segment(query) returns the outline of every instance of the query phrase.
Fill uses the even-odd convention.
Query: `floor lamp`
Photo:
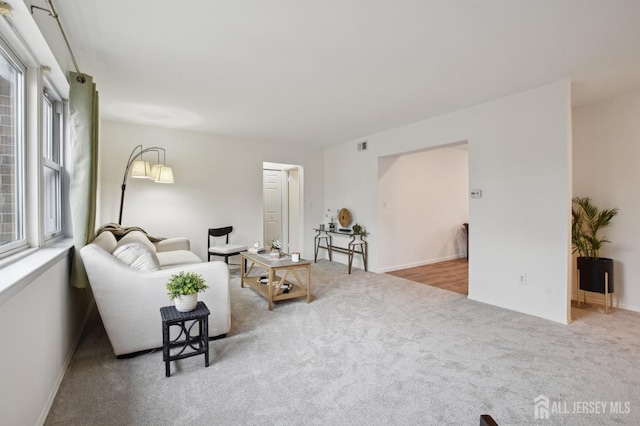
[[[123,207],[127,181],[130,170],[132,178],[142,178],[151,179],[157,183],[174,183],[174,177],[172,168],[166,165],[166,153],[165,149],[158,147],[152,147],[143,149],[142,145],[138,145],[132,151],[128,160],[123,179],[121,189],[121,195],[118,225],[122,224]],[[149,162],[142,159],[143,154],[148,152],[156,152],[158,156],[158,163],[151,166]],[[163,154],[163,160],[161,164],[160,160],[160,154],[161,150]]]

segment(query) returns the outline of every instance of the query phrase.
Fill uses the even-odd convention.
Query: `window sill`
[[[61,241],[48,247],[36,249],[30,249],[17,255],[17,260],[1,268],[0,291],[0,306],[2,304],[20,291],[61,259],[68,255],[73,246],[73,239],[62,239]]]

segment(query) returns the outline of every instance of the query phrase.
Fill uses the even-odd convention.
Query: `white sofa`
[[[137,352],[162,347],[162,332],[160,308],[173,304],[167,293],[166,284],[170,276],[180,271],[193,272],[201,274],[210,288],[199,294],[199,300],[204,302],[210,310],[209,323],[209,337],[224,336],[230,328],[229,268],[222,261],[204,262],[190,250],[189,240],[182,238],[172,238],[153,243],[141,232],[136,231],[129,233],[117,241],[112,232],[102,232],[92,243],[84,247],[80,251],[100,315],[115,354],[119,357]]]

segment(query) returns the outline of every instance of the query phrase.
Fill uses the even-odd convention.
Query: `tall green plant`
[[[578,252],[580,257],[595,258],[599,257],[599,251],[605,243],[610,243],[605,236],[601,237],[597,236],[599,231],[609,225],[612,219],[618,212],[618,208],[599,210],[591,201],[589,197],[574,197],[572,200],[573,204],[572,213],[572,237],[573,253]]]

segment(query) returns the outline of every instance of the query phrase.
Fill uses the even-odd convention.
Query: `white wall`
[[[0,355],[0,423],[10,425],[36,425],[43,424],[81,333],[92,298],[91,291],[72,288],[69,284],[70,263],[69,250],[71,241],[63,241],[51,246],[36,250],[25,257],[3,268],[0,277],[3,289],[7,280],[17,279],[10,284],[11,296],[0,301],[0,322],[3,326],[2,343]],[[69,86],[66,77],[72,61],[53,19],[45,12],[32,13],[28,6],[34,3],[40,7],[44,4],[29,1],[21,2],[11,1],[13,11],[5,26],[9,30],[2,34],[28,66],[38,67],[42,64],[52,68],[45,79],[63,98],[68,97]],[[64,234],[70,237],[68,201],[66,195],[68,187],[68,169],[63,172]],[[64,146],[65,162],[68,168],[68,148]],[[31,178],[34,170],[27,169]],[[19,35],[12,35],[15,30]]]
[[[379,243],[378,258],[378,271],[383,272],[413,267],[463,257],[466,252],[463,223],[468,222],[468,151],[451,148],[443,148],[423,151],[406,155],[383,157],[379,159],[378,196],[379,201],[378,222]]]
[[[461,141],[469,141],[469,189],[483,189],[483,198],[469,200],[469,221],[473,234],[470,243],[469,298],[564,323],[569,320],[569,252],[570,232],[571,160],[570,142],[571,120],[569,82],[563,81],[450,114],[390,130],[329,148],[325,152],[325,206],[346,206],[357,215],[357,221],[369,229],[370,266],[373,271],[379,271],[380,234],[378,230],[378,212],[380,208],[377,192],[378,158]],[[368,139],[369,151],[357,151],[356,143]],[[527,285],[518,285],[518,276],[521,272],[527,274]]]
[[[69,287],[70,258],[66,256],[55,263],[17,293],[0,305],[0,323],[4,325],[2,337],[3,344],[0,353],[0,408],[1,418],[0,423],[8,425],[35,425],[43,423],[64,374],[81,331],[87,310],[88,302],[92,298],[89,290],[82,290]],[[43,249],[33,257],[45,256],[45,252],[58,249]],[[19,262],[32,262],[28,259]]]
[[[289,146],[270,145],[199,133],[103,120],[101,125],[100,160],[100,211],[98,223],[117,222],[122,180],[128,157],[135,146],[141,143],[144,148],[158,146],[166,149],[167,164],[173,167],[175,184],[158,184],[151,181],[129,178],[124,202],[123,226],[140,226],[151,235],[168,237],[183,236],[189,238],[194,252],[206,260],[207,228],[231,225],[235,227],[230,241],[250,245],[256,241],[262,241],[262,174],[263,162],[274,162],[300,165],[303,169],[304,199],[303,224],[304,240],[303,257],[310,258],[313,254],[313,237],[312,226],[322,220],[322,156],[320,151]],[[154,152],[144,158],[154,162],[158,159]]]
[[[615,294],[620,307],[640,311],[640,252],[638,240],[640,233],[640,200],[639,192],[640,170],[638,163],[640,156],[640,91],[593,104],[573,108],[574,161],[573,190],[576,196],[589,196],[599,208],[609,208],[618,207],[620,211],[604,233],[612,243],[605,246],[599,255],[614,259]],[[596,299],[603,300],[599,295],[594,295]]]

